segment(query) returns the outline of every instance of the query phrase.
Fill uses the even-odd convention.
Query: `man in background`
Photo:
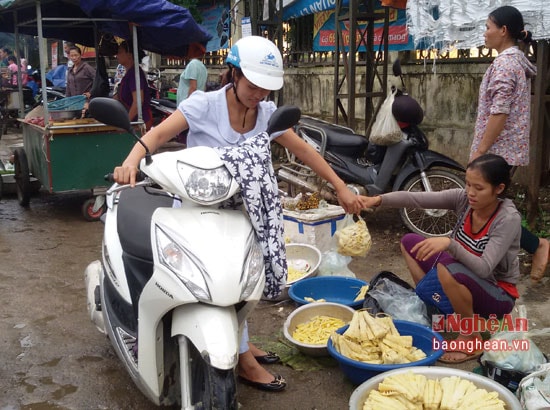
[[[189,47],[188,58],[191,58],[180,76],[177,92],[177,103],[178,105],[196,90],[205,91],[207,78],[207,71],[206,66],[198,59],[204,57],[205,47],[198,43],[192,43]]]

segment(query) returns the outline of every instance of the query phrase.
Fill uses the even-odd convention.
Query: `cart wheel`
[[[29,167],[27,157],[25,151],[21,148],[17,148],[14,152],[14,176],[16,184],[16,188],[18,200],[20,205],[24,207],[28,207],[30,200],[31,192]]]
[[[96,200],[95,198],[91,198],[86,200],[82,206],[82,211],[84,218],[88,221],[98,221],[103,214],[106,210],[106,206],[104,203],[98,210],[94,211],[94,207]]]

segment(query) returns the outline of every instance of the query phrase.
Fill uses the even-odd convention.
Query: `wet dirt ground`
[[[89,197],[89,193],[69,194],[55,194],[41,193],[32,197],[29,209],[20,207],[14,195],[6,195],[0,201],[0,410],[109,409],[150,409],[154,407],[138,390],[123,369],[107,339],[96,330],[87,315],[83,271],[90,262],[100,257],[103,223],[85,221],[80,210],[82,203]],[[347,409],[349,398],[356,386],[347,380],[331,358],[316,360],[299,355],[283,343],[282,328],[285,319],[296,307],[292,301],[276,303],[261,302],[249,320],[250,334],[257,345],[279,352],[289,363],[270,366],[271,371],[284,375],[288,382],[288,388],[280,393],[265,393],[239,383],[238,398],[242,409],[275,409],[318,410]],[[390,270],[406,278],[406,271],[399,252],[399,239],[405,233],[396,210],[383,210],[368,216],[367,223],[373,239],[373,247],[367,257],[354,259],[349,268],[360,278],[368,280],[380,270]],[[549,307],[550,285],[546,277],[540,285],[532,286],[527,276],[523,274],[519,287],[522,297],[518,302],[527,305],[531,328],[550,327]],[[7,134],[0,141],[0,159],[5,160],[10,146],[17,142],[20,136]],[[550,354],[550,342],[538,337],[535,342],[544,353]],[[529,273],[529,257],[521,256],[523,273]],[[455,366],[470,371],[478,365],[475,361]]]

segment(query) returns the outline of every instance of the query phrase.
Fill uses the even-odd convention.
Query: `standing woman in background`
[[[15,56],[11,55],[7,58],[8,64],[8,76],[7,85],[11,87],[16,87],[18,84],[17,74],[19,70],[19,66],[17,62],[17,58]]]
[[[95,76],[95,69],[89,64],[82,60],[81,52],[80,48],[76,46],[72,46],[69,50],[69,57],[73,64],[67,73],[66,97],[81,95],[85,95],[88,100],[90,97],[90,91],[92,87]]]
[[[529,45],[532,40],[531,33],[525,29],[522,15],[514,6],[502,6],[491,12],[486,22],[485,46],[497,51],[498,55],[485,73],[480,87],[475,132],[470,154],[470,161],[486,153],[500,154],[512,167],[512,176],[518,166],[526,166],[529,162],[530,112],[531,100],[531,80],[536,74],[536,68],[518,47],[518,41]],[[535,282],[541,280],[544,275],[549,258],[550,244],[546,238],[539,238],[523,227],[520,246],[532,255],[531,279]]]

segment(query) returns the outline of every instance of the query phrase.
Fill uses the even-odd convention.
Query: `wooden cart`
[[[42,189],[52,193],[59,193],[81,191],[90,191],[91,198],[85,201],[82,207],[82,213],[87,220],[93,221],[99,219],[105,210],[105,200],[104,195],[109,183],[103,177],[122,162],[136,142],[135,138],[129,133],[107,126],[92,119],[81,119],[54,123],[46,127],[20,120],[23,130],[23,147],[14,149],[14,164],[17,195],[20,205],[29,206],[31,192],[31,176],[37,178],[42,183]],[[142,126],[136,123],[135,128],[140,131]]]

